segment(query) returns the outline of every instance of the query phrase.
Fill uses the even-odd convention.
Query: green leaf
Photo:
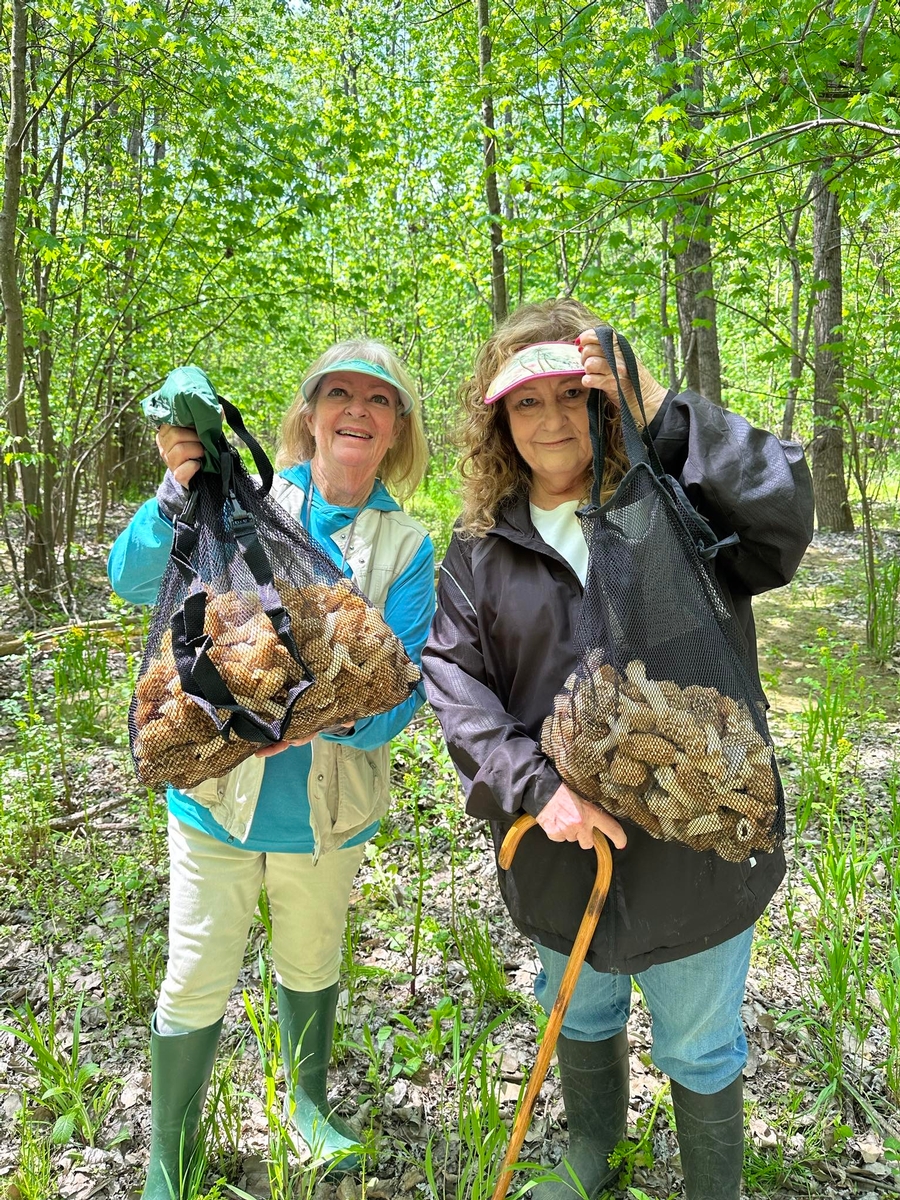
[[[65,1145],[71,1140],[76,1126],[76,1117],[74,1112],[67,1112],[58,1117],[53,1126],[50,1137],[51,1142],[55,1145]]]

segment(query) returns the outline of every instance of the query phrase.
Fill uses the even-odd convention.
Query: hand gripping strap
[[[669,503],[686,529],[701,558],[708,562],[723,548],[740,542],[736,532],[720,540],[706,521],[695,509],[678,481],[666,473],[648,432],[648,427],[635,355],[627,339],[607,326],[595,329],[604,356],[616,381],[625,450],[632,468],[640,464],[649,469],[662,486]],[[594,457],[594,477],[591,496],[591,507],[597,510],[601,507],[600,491],[602,483],[605,455],[605,425],[603,404],[599,391],[592,388],[588,398],[589,424]],[[623,392],[615,352],[617,343],[644,422],[643,434],[639,429]]]
[[[658,478],[663,478],[665,473],[654,446],[646,433],[642,437],[623,391],[615,351],[617,341],[643,420],[645,432],[648,424],[646,417],[636,360],[630,345],[623,335],[615,333],[611,327],[605,326],[595,330],[603,354],[609,366],[617,387],[623,437],[626,452],[631,466],[641,463],[647,464]],[[605,426],[603,406],[598,389],[591,389],[588,401],[591,439],[594,451],[594,480],[591,503],[599,508],[605,455]]]
[[[248,741],[268,744],[279,739],[272,732],[272,726],[235,699],[209,655],[213,640],[203,632],[206,604],[205,590],[188,595],[181,610],[171,617],[173,650],[183,690],[202,706],[226,740],[232,732]],[[290,617],[279,596],[265,549],[259,539],[255,520],[239,503],[233,487],[235,452],[222,435],[219,446],[222,493],[225,497],[226,524],[244,561],[256,584],[261,606],[277,636],[306,676],[287,693],[285,727],[296,699],[314,682],[314,676],[300,655],[291,631]],[[205,485],[199,476],[192,484],[192,495],[182,516],[175,521],[175,533],[171,557],[188,586],[193,587],[197,578],[193,557],[199,538],[196,522],[196,489]],[[247,432],[238,409],[220,396],[223,410],[230,425],[250,450],[261,478],[263,496],[269,492],[274,476],[272,465],[258,442]],[[231,715],[225,722],[221,721],[216,710],[227,710]]]

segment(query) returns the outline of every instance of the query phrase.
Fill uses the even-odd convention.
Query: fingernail
[[[579,348],[581,347],[581,340],[580,336],[579,336],[575,338],[574,344]]]

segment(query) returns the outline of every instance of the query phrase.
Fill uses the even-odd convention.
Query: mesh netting
[[[199,472],[192,483],[193,511],[188,520],[176,522],[175,546],[163,579],[129,716],[130,745],[138,777],[145,785],[187,788],[226,773],[263,745],[286,739],[305,739],[320,731],[391,709],[409,696],[421,675],[379,613],[294,520],[256,484],[231,451],[231,502],[219,476]]]
[[[698,548],[693,511],[647,463],[636,463],[608,503],[584,510],[582,523],[589,549],[589,564],[578,633],[579,660],[542,727],[542,747],[570,788],[614,815],[636,822],[656,838],[678,840],[699,851],[714,850],[724,859],[742,861],[755,850],[770,851],[784,834],[783,794],[764,715],[765,701],[749,662],[747,646],[734,615],[726,605]]]

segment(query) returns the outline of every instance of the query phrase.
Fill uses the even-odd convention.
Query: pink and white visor
[[[547,342],[530,345],[520,350],[507,360],[492,380],[484,398],[485,404],[493,403],[521,384],[533,378],[584,374],[580,352],[574,344],[563,342]]]

